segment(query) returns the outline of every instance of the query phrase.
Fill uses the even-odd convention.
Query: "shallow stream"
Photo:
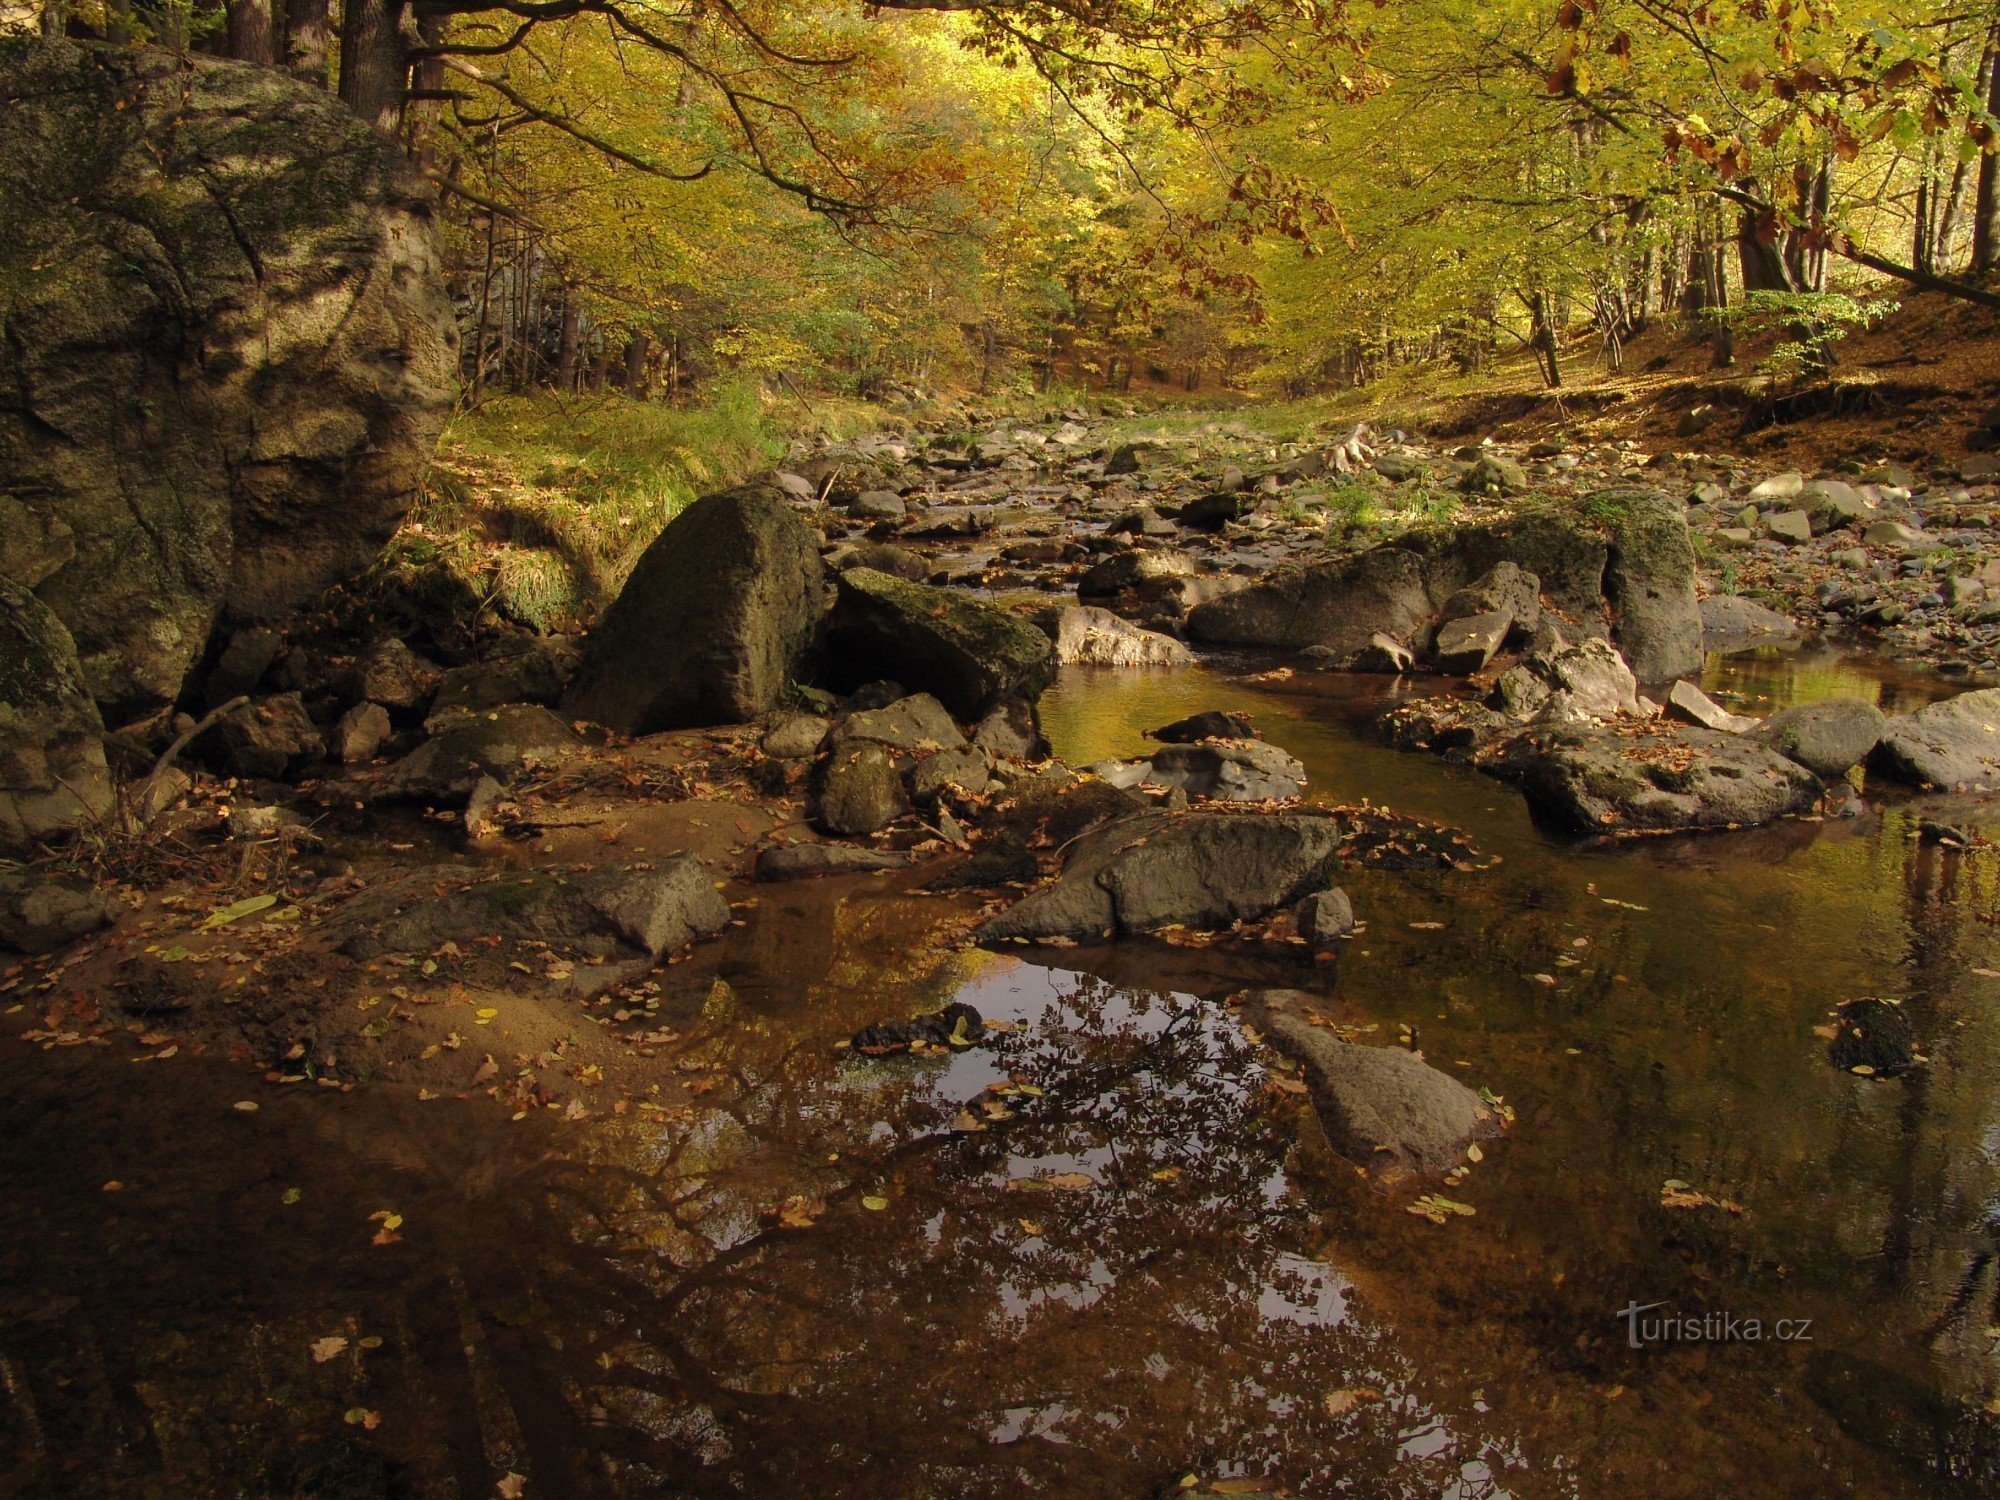
[[[748,923],[696,958],[700,981],[671,1017],[728,1079],[720,1107],[595,1124],[511,1123],[486,1100],[418,1102],[400,1091],[281,1092],[245,1115],[241,1066],[138,1067],[81,1052],[0,1052],[0,1494],[489,1495],[512,1472],[530,1495],[1156,1496],[1193,1474],[1235,1493],[1388,1496],[2000,1494],[2000,958],[1995,855],[1919,843],[1918,815],[1995,826],[1992,807],[1888,801],[1852,818],[1581,850],[1536,828],[1515,791],[1463,768],[1381,747],[1361,727],[1384,685],[1330,675],[1259,684],[1226,663],[1168,673],[1070,673],[1043,705],[1055,749],[1075,764],[1140,750],[1140,730],[1202,708],[1242,708],[1309,767],[1314,799],[1375,802],[1461,827],[1494,864],[1478,872],[1356,872],[1345,882],[1366,928],[1333,965],[1153,943],[987,954],[959,945],[970,905],[873,877],[762,888]],[[1407,1044],[1513,1108],[1516,1123],[1446,1195],[1475,1211],[1433,1224],[1328,1154],[1296,1094],[1266,1072],[1223,999],[1259,982],[1314,988],[1358,1040]],[[1836,655],[1771,654],[1710,663],[1708,691],[1740,713],[1846,692],[1901,711],[1957,687]],[[1893,1081],[1836,1072],[1817,1027],[1857,996],[1902,999],[1929,1064]],[[858,1026],[957,998],[1015,1029],[951,1058],[868,1060],[834,1050]],[[373,1244],[382,1210],[402,1216],[398,1243]],[[1670,1180],[1714,1205],[1663,1207]],[[306,1352],[329,1335],[351,1344],[326,1362]]]

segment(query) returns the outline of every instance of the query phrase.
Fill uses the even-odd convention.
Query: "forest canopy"
[[[1555,382],[1559,339],[1590,327],[1606,360],[1653,318],[1679,318],[1728,358],[1733,326],[1760,314],[1820,332],[1867,319],[1884,277],[2000,306],[1990,283],[2000,257],[1998,4],[1623,0],[1400,0],[1354,7],[1308,0],[379,0],[232,0],[227,5],[81,0],[42,15],[43,28],[223,53],[322,82],[404,146],[440,190],[470,386],[684,392],[722,373],[867,394],[956,383],[992,390],[1169,378],[1187,386],[1248,380],[1298,393],[1363,380],[1392,360],[1449,359],[1470,370],[1511,348],[1531,348]]]

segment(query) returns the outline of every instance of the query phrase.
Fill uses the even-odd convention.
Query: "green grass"
[[[451,421],[427,476],[424,492],[376,573],[376,582],[393,593],[404,613],[439,621],[492,611],[543,632],[566,631],[586,622],[615,595],[642,553],[677,514],[697,496],[744,480],[781,463],[792,440],[811,431],[841,437],[884,426],[884,415],[860,403],[817,401],[809,413],[794,397],[770,398],[746,384],[718,387],[700,405],[676,406],[612,396],[580,398],[505,397],[489,400]]]

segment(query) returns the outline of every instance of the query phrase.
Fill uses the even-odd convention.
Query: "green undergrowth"
[[[747,384],[716,389],[701,404],[679,405],[604,397],[500,397],[462,413],[448,425],[414,508],[364,588],[382,611],[433,626],[466,625],[493,614],[543,632],[568,631],[586,623],[616,594],[643,552],[678,513],[697,496],[742,481],[781,463],[792,441],[819,433],[842,437],[881,426],[881,414],[858,403],[817,403],[809,410],[793,399],[774,400]]]

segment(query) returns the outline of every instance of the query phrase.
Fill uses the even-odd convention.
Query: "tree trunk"
[[[1540,357],[1547,386],[1552,389],[1559,389],[1562,383],[1558,355],[1558,347],[1546,293],[1538,290],[1530,298],[1531,324],[1531,341]]]
[[[1796,292],[1799,288],[1788,269],[1778,239],[1774,238],[1768,242],[1759,234],[1759,213],[1745,206],[1740,212],[1736,236],[1742,284],[1745,291]],[[1740,185],[1743,191],[1761,195],[1761,186],[1753,180]]]
[[[646,332],[638,332],[631,337],[625,353],[624,386],[626,393],[636,399],[641,399],[645,394],[645,371],[650,339]]]
[[[327,85],[331,43],[329,16],[329,0],[286,0],[284,62],[287,70],[302,80],[323,88]]]
[[[226,29],[228,54],[233,60],[261,66],[271,66],[277,61],[271,0],[226,0]]]
[[[580,310],[577,305],[573,288],[564,287],[562,295],[560,339],[555,383],[558,389],[566,393],[575,387],[580,330]]]
[[[400,28],[405,8],[404,0],[348,0],[344,13],[340,43],[340,97],[361,119],[386,134],[394,135],[400,126],[407,83],[407,66]]]
[[[1980,158],[1973,217],[1972,273],[1979,278],[1991,275],[2000,265],[2000,155],[1988,150]],[[1986,49],[1986,105],[1989,113],[2000,112],[2000,22],[1996,22],[1990,33]]]

